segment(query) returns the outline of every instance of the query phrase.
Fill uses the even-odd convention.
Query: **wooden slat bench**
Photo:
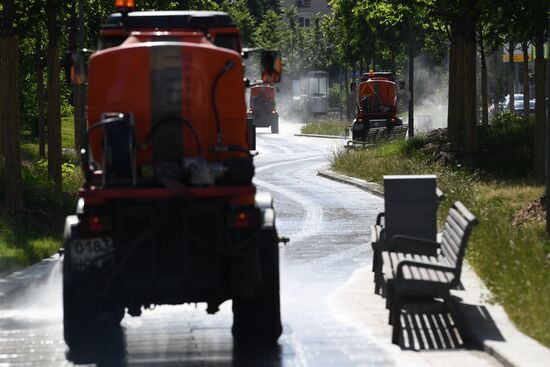
[[[396,126],[390,129],[385,128],[387,127],[370,128],[364,141],[350,140],[347,143],[346,148],[352,148],[357,146],[366,147],[370,145],[374,145],[381,142],[385,142],[393,140],[401,139],[405,138],[407,132],[408,126],[404,125]],[[346,130],[346,136],[349,136],[349,132],[352,126],[348,126]]]
[[[435,256],[437,249],[432,249],[431,247],[410,245],[410,243],[405,243],[398,238],[397,238],[392,245],[386,231],[385,224],[381,223],[383,218],[385,223],[388,220],[392,220],[393,213],[388,213],[390,218],[386,218],[386,211],[378,214],[375,225],[371,225],[371,244],[373,251],[373,260],[372,269],[375,274],[375,293],[380,293],[381,289],[381,283],[382,262],[381,255],[382,251],[394,251],[406,253],[414,253],[421,255]],[[437,206],[444,198],[444,194],[440,189],[436,187],[435,194]],[[436,216],[437,208],[436,206],[434,214],[432,215]],[[410,233],[405,233],[401,232],[401,234],[410,235]],[[409,213],[408,215],[415,215],[415,213]],[[434,236],[435,234],[435,227],[434,229]]]
[[[434,241],[399,235],[393,237],[390,244],[390,251],[381,251],[382,270],[377,281],[382,282],[383,292],[387,298],[387,305],[390,311],[390,322],[393,326],[392,342],[397,343],[400,329],[400,318],[403,303],[408,300],[416,298],[441,298],[452,309],[450,290],[456,288],[460,283],[460,275],[465,252],[473,228],[478,222],[474,215],[461,203],[456,201],[450,209],[442,232],[441,243]],[[456,319],[460,324],[460,315],[454,315]],[[403,248],[404,252],[394,251]]]

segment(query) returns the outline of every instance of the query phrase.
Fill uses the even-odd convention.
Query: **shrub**
[[[341,93],[340,94],[341,90],[340,85],[335,83],[329,89],[329,106],[332,108],[337,108],[343,105],[343,97]]]

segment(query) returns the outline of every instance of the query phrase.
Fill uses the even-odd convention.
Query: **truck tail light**
[[[249,227],[251,224],[251,219],[249,214],[245,212],[241,212],[236,215],[234,226],[238,228],[242,228]]]
[[[240,229],[253,227],[258,222],[258,216],[255,210],[241,210],[243,209],[232,212],[229,218],[229,226],[234,228],[238,228]]]
[[[104,230],[104,227],[103,222],[100,216],[92,216],[88,218],[88,229],[92,232],[100,232]]]

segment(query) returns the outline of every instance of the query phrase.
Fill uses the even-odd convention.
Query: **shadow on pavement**
[[[77,365],[88,365],[93,364],[99,367],[119,367],[135,365],[144,366],[176,366],[235,367],[282,367],[282,354],[280,345],[266,346],[254,344],[236,345],[232,346],[232,353],[228,355],[230,358],[219,357],[219,352],[215,347],[209,351],[201,352],[197,354],[192,352],[186,356],[190,359],[186,361],[184,349],[189,345],[183,345],[176,358],[159,361],[156,357],[164,353],[160,349],[157,353],[151,350],[148,355],[138,355],[136,360],[127,354],[125,328],[120,326],[107,330],[102,330],[93,335],[88,335],[85,348],[77,350],[67,350],[66,359]]]
[[[232,367],[278,367],[282,366],[281,357],[281,348],[279,345],[271,346],[257,346],[248,345],[244,346],[234,346],[233,351],[233,356]]]
[[[86,364],[95,364],[99,367],[115,367],[127,365],[126,356],[126,342],[125,329],[119,325],[108,329],[97,330],[91,335],[87,335],[85,345],[76,349],[69,349],[66,354],[67,359],[77,365]]]
[[[399,346],[404,350],[412,350],[416,351],[429,350],[479,349],[478,345],[472,336],[471,328],[482,329],[486,339],[497,340],[504,340],[498,329],[485,307],[476,305],[460,304],[458,314],[449,310],[442,301],[434,300],[423,300],[405,303],[401,316],[401,329],[399,333]],[[463,319],[457,321],[453,315],[460,317]]]

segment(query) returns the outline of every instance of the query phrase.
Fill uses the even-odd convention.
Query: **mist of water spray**
[[[415,57],[414,78],[415,99],[414,114],[415,131],[418,133],[425,133],[434,129],[447,127],[448,86],[447,65],[434,65],[429,60],[427,56],[422,55]],[[409,119],[405,116],[404,123]]]
[[[45,280],[34,283],[29,286],[16,295],[9,309],[0,312],[0,318],[7,318],[23,320],[41,320],[45,321],[62,320],[62,275],[61,271],[62,265],[62,261],[54,261]]]

